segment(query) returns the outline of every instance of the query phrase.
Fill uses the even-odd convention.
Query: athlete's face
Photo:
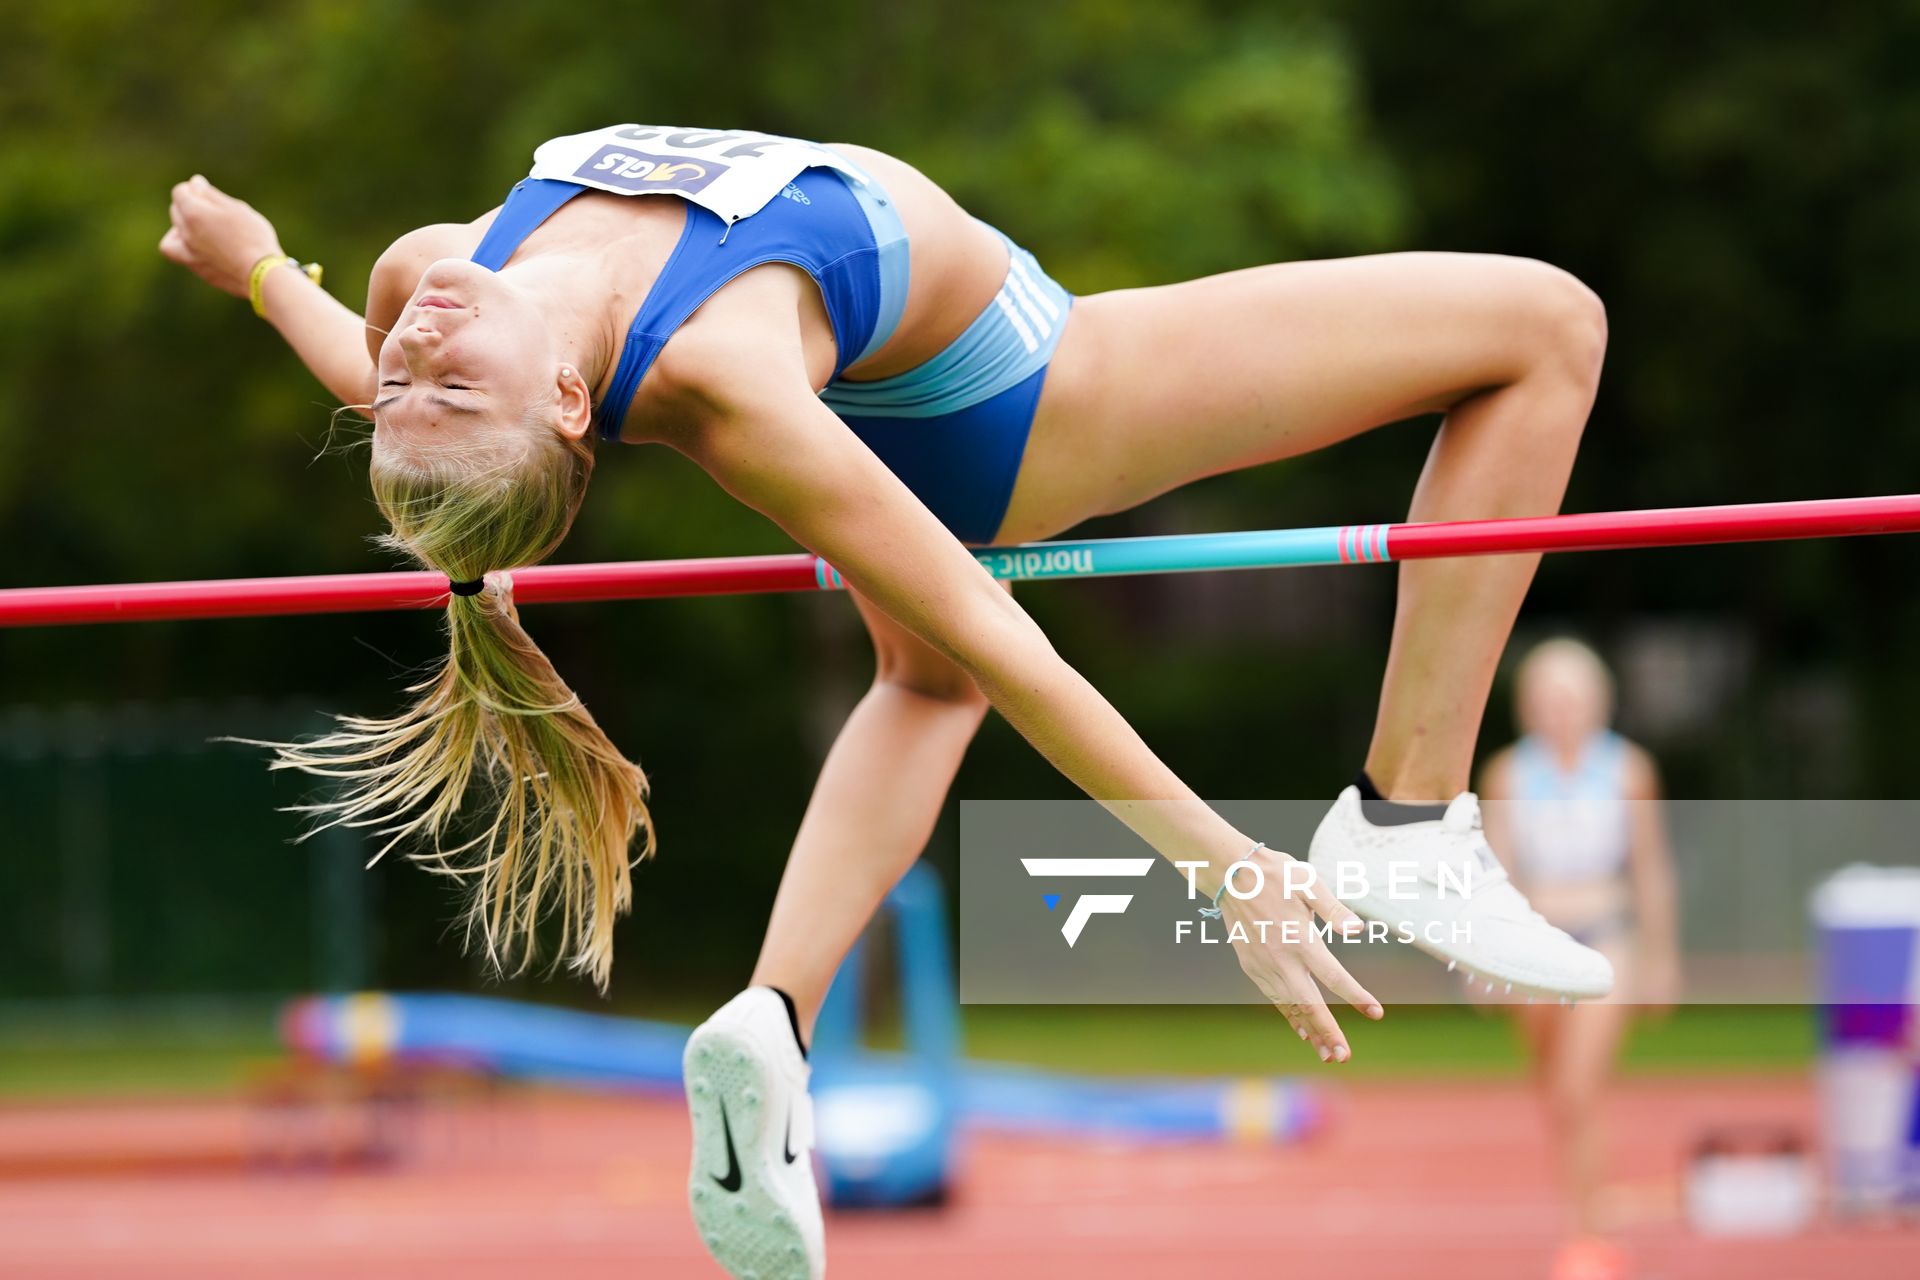
[[[505,278],[465,259],[444,259],[429,266],[381,347],[377,364],[378,382],[374,408],[378,431],[399,433],[413,443],[428,444],[486,430],[517,430],[539,407],[552,401],[562,369],[551,330],[540,310]]]

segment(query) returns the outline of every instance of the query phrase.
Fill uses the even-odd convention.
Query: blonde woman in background
[[[1571,1007],[1549,1004],[1521,1008],[1520,1024],[1544,1100],[1560,1173],[1572,1202],[1574,1236],[1555,1263],[1554,1280],[1611,1280],[1626,1273],[1625,1257],[1604,1236],[1598,1202],[1605,1159],[1600,1101],[1623,1041],[1632,1003],[1664,1008],[1674,1000],[1678,983],[1675,880],[1660,805],[1660,779],[1647,751],[1611,730],[1614,682],[1594,650],[1573,639],[1554,639],[1532,648],[1517,669],[1515,702],[1522,738],[1492,759],[1482,777],[1489,842],[1545,918],[1611,959],[1617,980],[1612,996]]]

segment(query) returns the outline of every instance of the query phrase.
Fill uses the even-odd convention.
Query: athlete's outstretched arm
[[[1251,841],[1202,802],[1147,746],[1111,705],[1059,655],[1029,616],[815,395],[806,380],[797,348],[788,352],[758,352],[701,382],[706,408],[699,427],[676,442],[734,495],[764,513],[834,566],[873,603],[962,668],[1006,719],[1061,771],[1171,861],[1206,861],[1197,881],[1211,895],[1228,866],[1248,852]],[[1344,969],[1307,925],[1315,909],[1338,927],[1354,917],[1330,892],[1290,899],[1280,890],[1279,866],[1270,863],[1266,892],[1245,902],[1224,898],[1228,919],[1296,921],[1297,945],[1283,943],[1235,945],[1244,970],[1324,1057],[1343,1061],[1351,1052],[1313,983],[1316,976],[1333,992],[1376,1017],[1379,1004]]]
[[[373,273],[366,321],[298,271],[277,268],[263,279],[262,297],[267,317],[321,383],[346,406],[369,405],[374,395],[374,358],[384,334],[418,280],[404,278],[406,268],[417,255],[405,236],[381,257]],[[266,255],[283,253],[272,223],[253,208],[197,175],[171,189],[170,227],[159,244],[161,253],[225,292],[246,300],[252,266]]]

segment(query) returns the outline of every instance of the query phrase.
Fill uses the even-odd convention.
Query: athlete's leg
[[[1613,1069],[1626,1028],[1631,1006],[1609,1000],[1589,1003],[1570,1008],[1554,1006],[1532,1011],[1558,1024],[1551,1031],[1551,1052],[1542,1060],[1540,1078],[1562,1182],[1569,1197],[1575,1234],[1583,1236],[1602,1235],[1606,1228],[1599,1211],[1605,1168],[1604,1124],[1601,1109],[1604,1090]]]
[[[1384,423],[1438,410],[1446,416],[1415,492],[1409,519],[1419,521],[1542,514],[1558,509],[1597,382],[1605,338],[1604,315],[1595,296],[1567,273],[1534,261],[1477,255],[1419,253],[1270,266],[1173,286],[1116,292],[1078,299],[1054,362],[1001,541],[1044,537],[1094,514],[1127,508],[1194,479],[1316,450]],[[1385,793],[1395,799],[1440,801],[1466,788],[1472,751],[1495,666],[1537,562],[1537,555],[1410,563],[1400,569],[1399,607],[1367,769]]]
[[[856,595],[855,599],[875,642],[876,678],[838,736],[823,767],[786,866],[752,982],[785,990],[794,1000],[803,1034],[807,1036],[839,964],[886,894],[926,846],[964,752],[984,717],[988,701],[958,667]]]

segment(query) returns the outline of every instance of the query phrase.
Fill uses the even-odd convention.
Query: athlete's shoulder
[[[369,306],[372,311],[396,293],[402,299],[411,295],[421,273],[429,264],[442,258],[468,256],[477,245],[485,227],[496,213],[497,208],[470,223],[437,223],[411,230],[394,240],[375,262],[369,286]]]
[[[465,256],[476,246],[485,228],[499,211],[497,207],[471,222],[431,224],[406,232],[391,243],[376,262],[376,269],[422,268],[429,263],[448,256]]]
[[[1620,752],[1624,789],[1631,798],[1656,798],[1661,792],[1660,774],[1657,763],[1650,751],[1632,740],[1619,735],[1614,736]]]
[[[492,212],[471,223],[445,223],[428,225],[401,235],[379,256],[370,274],[365,315],[369,351],[376,354],[387,332],[411,296],[427,266],[438,259],[471,254]]]

